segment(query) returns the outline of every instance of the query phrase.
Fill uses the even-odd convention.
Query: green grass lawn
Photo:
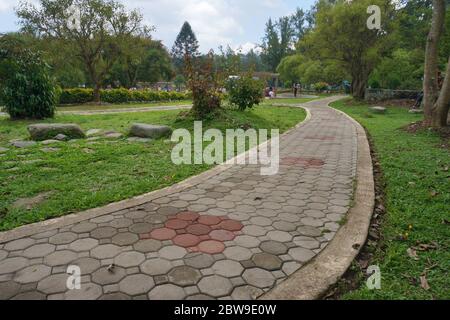
[[[54,152],[46,153],[41,150],[44,146],[39,145],[24,149],[16,149],[8,146],[8,140],[28,137],[26,126],[34,121],[12,121],[0,118],[0,146],[10,148],[0,159],[0,230],[8,230],[22,225],[68,214],[118,201],[165,187],[207,170],[209,165],[189,165],[175,166],[170,159],[173,144],[160,140],[145,144],[127,142],[125,138],[111,141],[105,140],[90,141],[82,140],[76,142],[51,145],[61,150]],[[224,130],[229,128],[248,127],[270,129],[278,127],[282,133],[305,119],[304,109],[261,106],[245,112],[228,110],[213,120],[203,121],[204,129],[213,128]],[[132,122],[170,125],[173,128],[186,128],[192,131],[193,119],[176,120],[180,110],[122,114],[78,116],[74,115],[59,115],[50,122],[77,123],[85,130],[97,128],[107,130],[115,130],[126,134]],[[40,193],[53,191],[48,200],[29,210],[13,208],[12,204],[18,199],[30,197]]]
[[[92,105],[88,104],[80,105],[61,105],[57,107],[57,111],[98,111],[118,109],[137,108],[142,108],[160,106],[168,106],[189,105],[193,104],[191,100],[180,100],[182,101],[160,102],[145,103],[127,104],[121,104],[99,105]]]
[[[334,107],[345,112],[361,123],[368,131],[372,138],[384,176],[386,186],[387,210],[382,227],[382,240],[370,264],[379,265],[382,273],[382,289],[371,291],[366,288],[364,276],[360,274],[362,280],[360,289],[344,294],[343,299],[450,299],[450,226],[448,222],[450,218],[450,157],[448,149],[439,148],[441,138],[433,132],[423,131],[416,134],[408,133],[400,129],[409,123],[421,120],[422,116],[409,114],[407,110],[399,108],[389,108],[387,115],[375,115],[370,113],[365,105],[348,104],[344,101],[333,103]],[[436,242],[437,248],[424,251],[417,251],[418,261],[407,255],[408,248],[416,247],[420,244],[428,245]],[[419,279],[425,273],[431,289],[426,290],[421,287]]]

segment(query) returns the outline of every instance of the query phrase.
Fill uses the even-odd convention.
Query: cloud
[[[1,0],[0,3],[0,13],[6,12],[11,10],[13,8],[17,1],[7,0]]]
[[[244,54],[246,54],[252,50],[256,53],[260,53],[261,51],[261,49],[259,45],[255,43],[248,42],[244,43],[244,44],[234,47],[234,51],[237,52]]]
[[[152,0],[148,1],[140,0],[132,0],[125,2],[129,8],[134,7],[140,9],[149,23],[156,26],[155,37],[164,39],[168,47],[172,44],[184,21],[188,21],[191,25],[198,38],[202,51],[207,51],[212,48],[215,49],[221,44],[231,44],[235,38],[243,35],[244,29],[238,20],[239,12],[239,8],[238,3],[228,0]]]
[[[146,24],[155,26],[156,30],[153,35],[157,40],[162,40],[165,45],[170,48],[173,44],[178,33],[184,21],[189,21],[199,41],[201,51],[206,52],[210,49],[217,49],[221,44],[224,48],[229,44],[233,49],[242,46],[244,51],[249,50],[253,44],[261,40],[266,22],[269,17],[275,18],[293,12],[298,5],[307,7],[315,0],[302,0],[300,4],[295,0],[172,0],[118,0],[129,9],[139,9],[143,13]],[[13,9],[22,0],[0,0],[0,13],[9,19],[0,22],[0,30],[12,30],[17,29],[12,22],[16,19]],[[31,0],[31,2],[39,2],[36,0]]]

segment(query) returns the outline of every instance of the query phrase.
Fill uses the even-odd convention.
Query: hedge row
[[[187,93],[144,90],[130,90],[122,88],[120,89],[100,90],[100,96],[102,102],[118,104],[119,103],[142,102],[173,101],[191,99],[191,94]],[[59,104],[81,104],[93,102],[93,89],[77,88],[73,89],[64,89],[59,92]]]

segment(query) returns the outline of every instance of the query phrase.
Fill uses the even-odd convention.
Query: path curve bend
[[[350,246],[363,245],[367,231],[367,216],[363,211],[371,208],[371,185],[358,182],[371,178],[367,175],[372,163],[361,156],[367,153],[367,141],[360,126],[345,115],[328,107],[329,103],[342,97],[330,97],[302,105],[310,112],[311,118],[282,136],[280,140],[280,172],[273,176],[260,176],[260,166],[248,165],[223,165],[171,187],[114,204],[0,233],[0,299],[234,299],[238,300],[264,298],[284,299],[317,298],[317,294],[306,294],[312,287],[309,270],[327,273],[330,279],[338,276],[330,273],[339,261],[339,273],[358,251]],[[80,290],[67,290],[67,266],[79,266],[82,275]],[[356,177],[358,181],[356,191],[356,205],[351,208]],[[357,226],[358,234],[350,236],[351,225]],[[323,290],[331,281],[316,283]],[[367,198],[361,203],[365,208],[360,208],[359,198],[363,196]],[[347,214],[348,223],[341,228]],[[323,265],[317,266],[317,261],[324,261]],[[332,254],[343,253],[343,258]]]

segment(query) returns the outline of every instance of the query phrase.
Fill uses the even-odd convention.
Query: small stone
[[[56,152],[60,150],[59,148],[45,147],[47,148],[41,148],[41,152],[42,151],[46,153]]]
[[[127,139],[128,142],[132,142],[147,143],[152,141],[152,139],[148,138],[132,137],[131,137]]]
[[[45,140],[40,143],[43,145],[48,145],[52,144],[61,143],[61,142],[62,141],[58,140],[48,139],[50,140]]]
[[[422,109],[413,109],[409,110],[409,113],[414,114],[423,114],[424,112],[424,110]]]
[[[91,137],[101,133],[103,131],[100,129],[91,129],[87,131],[86,134],[87,137]]]
[[[59,134],[55,136],[54,139],[60,141],[66,141],[68,140],[68,136],[67,136],[63,134]]]
[[[36,145],[36,142],[34,141],[25,141],[17,140],[14,140],[10,141],[10,143],[11,145],[17,148],[25,148],[30,147]]]
[[[379,106],[375,106],[375,107],[368,108],[373,112],[379,114],[385,114],[387,111],[388,110],[384,107]]]
[[[9,149],[8,148],[0,147],[0,153],[3,153],[9,151]]]
[[[118,139],[123,137],[123,134],[118,132],[112,131],[108,132],[107,131],[104,135],[105,138],[112,139]]]

